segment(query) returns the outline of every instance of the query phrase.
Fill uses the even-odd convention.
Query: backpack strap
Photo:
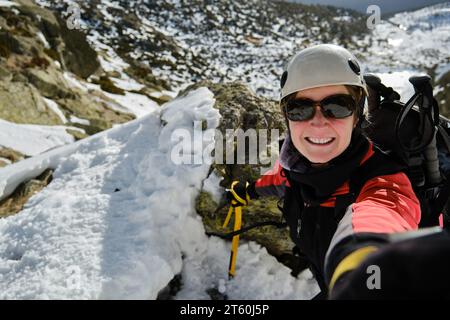
[[[282,174],[291,182],[291,187],[287,188],[284,197],[276,204],[282,213],[284,219],[289,227],[292,239],[298,238],[298,234],[301,227],[301,214],[304,208],[304,201],[300,191],[296,187],[296,183],[291,180],[289,175],[289,171],[282,169]],[[282,202],[282,205],[279,204]]]

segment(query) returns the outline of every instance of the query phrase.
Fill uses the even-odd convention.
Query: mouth
[[[334,138],[320,138],[310,137],[306,137],[305,140],[309,143],[313,145],[321,146],[325,146],[330,144],[336,139]]]

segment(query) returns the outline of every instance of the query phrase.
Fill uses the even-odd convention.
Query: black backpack
[[[444,227],[448,229],[450,224],[448,202],[450,194],[450,120],[440,115],[438,104],[433,95],[430,76],[411,77],[409,80],[414,87],[415,93],[406,103],[400,102],[400,95],[390,87],[383,85],[378,77],[371,74],[364,75],[369,90],[368,109],[368,116],[361,126],[366,135],[376,146],[406,167],[406,173],[411,181],[414,190],[421,204],[422,217],[420,227],[435,226],[439,224],[439,215],[443,213]]]

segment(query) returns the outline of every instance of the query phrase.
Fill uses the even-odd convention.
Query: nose
[[[324,116],[320,107],[321,106],[315,106],[316,110],[315,109],[315,114],[313,118],[308,121],[310,121],[310,125],[317,126],[324,126],[328,123],[328,119]]]

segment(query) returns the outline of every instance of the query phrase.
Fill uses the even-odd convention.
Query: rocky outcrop
[[[94,36],[115,50],[117,54],[135,70],[129,73],[144,73],[145,83],[147,87],[161,87],[174,90],[205,79],[223,82],[238,80],[246,81],[259,94],[263,94],[269,97],[278,89],[278,79],[281,74],[284,63],[294,50],[314,43],[325,42],[341,43],[352,48],[363,42],[356,41],[369,32],[366,26],[366,16],[353,11],[326,6],[309,6],[297,3],[253,0],[240,2],[221,0],[209,2],[201,1],[145,1],[140,0],[129,4],[120,0],[114,7],[103,1],[79,1],[83,18]],[[62,15],[67,11],[68,5],[57,0],[45,0]]]
[[[78,29],[69,30],[64,19],[61,18],[58,14],[40,7],[35,4],[30,0],[19,0],[20,5],[18,8],[23,14],[35,21],[39,21],[37,26],[47,40],[50,46],[47,51],[51,50],[55,53],[52,58],[58,57],[64,68],[82,78],[86,79],[100,68],[100,64],[97,58],[97,53],[89,44],[84,33]]]
[[[42,174],[35,178],[24,182],[18,186],[14,192],[7,198],[0,201],[0,218],[12,215],[22,210],[28,199],[48,185],[52,179],[52,170],[46,169]]]
[[[276,102],[257,96],[243,84],[238,82],[223,84],[217,84],[204,81],[187,88],[181,95],[198,87],[206,86],[214,93],[216,101],[215,108],[219,109],[222,119],[218,128],[224,137],[227,129],[235,130],[239,128],[245,131],[249,129],[278,129],[281,135],[284,131],[286,125]],[[296,269],[296,260],[292,255],[292,243],[289,237],[287,229],[278,229],[271,226],[254,229],[242,235],[242,239],[255,241],[266,247],[269,252],[292,268]],[[217,203],[211,194],[203,189],[196,201],[196,210],[203,220],[207,232],[218,233],[232,232],[230,228],[223,230],[222,226],[227,214],[229,207],[225,202]],[[243,222],[244,226],[264,221],[281,221],[281,213],[277,205],[279,199],[273,198],[263,198],[256,200],[252,200],[250,204],[243,209]],[[220,185],[227,188],[234,179],[256,180],[261,174],[261,164],[252,165],[248,164],[220,164],[214,163],[211,168],[211,172],[213,172],[222,178]]]
[[[90,124],[71,123],[71,125],[84,129],[87,134],[91,135],[110,128],[115,124],[127,122],[134,119],[133,115],[115,110],[107,105],[107,100],[97,99],[95,95],[90,95],[90,96],[79,93],[72,99],[64,98],[56,100],[57,103],[66,114],[70,114],[82,119],[88,120]]]
[[[97,71],[101,71],[95,50],[91,48],[83,32],[76,30],[68,30],[63,20],[55,13],[49,10],[38,6],[31,0],[19,0],[20,5],[13,8],[0,7],[0,118],[15,123],[26,124],[75,126],[84,129],[86,134],[79,131],[68,129],[68,133],[79,139],[106,129],[111,128],[113,124],[123,123],[135,119],[133,115],[113,106],[114,102],[109,98],[94,91],[83,90],[67,81],[63,72],[70,71],[80,78],[87,78]],[[44,98],[53,100],[68,122],[63,119],[45,102]],[[72,116],[85,121],[72,122]]]
[[[64,49],[62,50],[62,54],[64,65],[67,69],[82,78],[86,79],[97,71],[100,67],[97,57],[97,53],[89,44],[86,39],[86,35],[82,32],[76,29],[70,30],[68,29],[64,20],[59,17],[58,20],[60,28],[60,32],[61,38],[64,44]]]
[[[18,40],[11,34],[5,31],[0,31],[0,44],[1,42],[0,49],[1,47],[0,55],[5,58],[7,58],[13,53],[19,54],[23,54],[23,50]]]
[[[25,158],[25,156],[19,152],[5,147],[0,147],[0,168],[12,163],[19,161]]]
[[[11,122],[46,125],[58,125],[62,124],[61,119],[47,106],[38,90],[33,86],[26,83],[14,81],[0,81],[0,118]]]
[[[46,97],[51,99],[66,98],[75,98],[75,95],[71,91],[69,87],[63,77],[60,71],[55,68],[46,68],[45,70],[34,68],[25,71],[25,74],[28,79],[29,83],[36,87],[42,95]]]
[[[216,101],[215,108],[219,109],[222,119],[218,128],[225,138],[227,129],[241,129],[245,131],[249,129],[268,129],[266,130],[278,129],[280,137],[285,129],[285,122],[284,118],[280,112],[277,102],[258,96],[245,85],[240,82],[235,82],[224,84],[218,84],[207,81],[202,81],[181,92],[180,95],[184,95],[188,91],[203,86],[209,88],[214,94]],[[225,171],[227,179],[223,181],[224,185],[228,185],[234,178],[241,177],[255,180],[259,175],[261,165],[214,165],[221,171]]]

